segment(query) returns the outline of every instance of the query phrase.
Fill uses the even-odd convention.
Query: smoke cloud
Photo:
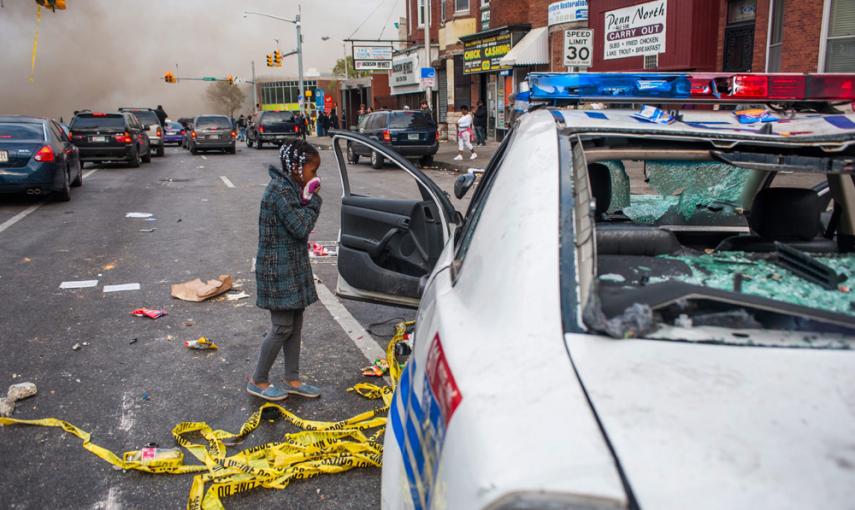
[[[251,61],[255,59],[257,75],[268,78],[289,79],[297,76],[297,57],[286,57],[284,69],[271,70],[265,67],[265,55],[274,49],[274,39],[279,39],[281,50],[288,51],[295,47],[295,28],[290,24],[256,16],[242,17],[243,10],[255,10],[291,18],[297,13],[297,2],[277,0],[234,1],[222,0],[67,0],[68,10],[52,12],[42,8],[35,73],[30,83],[31,56],[36,25],[36,3],[32,0],[4,0],[0,11],[0,114],[27,114],[69,119],[75,110],[86,108],[110,112],[122,106],[154,107],[161,103],[172,119],[213,111],[205,96],[206,82],[186,81],[167,85],[161,77],[168,70],[180,77],[224,76],[231,74],[250,80]],[[381,3],[376,18],[368,21],[356,37],[377,37],[388,15],[391,23],[403,14],[403,2],[396,0],[328,0],[304,3],[303,8],[304,66],[327,74],[342,55],[341,40],[351,33],[373,7]],[[397,37],[391,25],[385,29],[384,38]],[[328,36],[332,39],[323,43],[321,36]]]

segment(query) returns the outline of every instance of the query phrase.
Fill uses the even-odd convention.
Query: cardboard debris
[[[187,282],[171,285],[171,296],[182,300],[194,302],[201,302],[224,293],[231,289],[233,284],[231,275],[221,275],[216,279],[205,282],[198,278]]]

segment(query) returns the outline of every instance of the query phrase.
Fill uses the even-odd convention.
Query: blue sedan
[[[82,186],[83,177],[78,149],[72,144],[67,134],[55,120],[24,116],[0,116],[0,193],[24,193],[31,196],[50,195],[60,201],[70,201],[70,187]]]

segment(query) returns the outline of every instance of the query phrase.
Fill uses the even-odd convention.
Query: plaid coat
[[[318,217],[322,201],[319,195],[314,195],[306,207],[300,204],[301,189],[293,179],[274,166],[269,166],[270,180],[261,202],[259,220],[259,238],[256,267],[257,297],[257,306],[268,310],[296,310],[305,308],[317,300],[313,276],[308,257],[307,241]]]

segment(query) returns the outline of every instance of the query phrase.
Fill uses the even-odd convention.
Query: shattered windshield
[[[577,239],[576,256],[580,271],[580,286],[588,285],[591,292],[581,291],[584,321],[590,329],[616,337],[639,337],[732,342],[744,344],[772,342],[758,338],[766,331],[855,336],[855,294],[849,290],[855,281],[855,259],[845,240],[852,238],[852,227],[845,197],[855,192],[852,176],[828,175],[816,172],[772,172],[750,169],[696,156],[683,160],[673,156],[657,158],[655,151],[639,151],[639,158],[608,158],[605,150],[587,159],[578,143],[574,148],[574,166],[583,167],[589,181],[575,179],[576,229],[583,228],[577,217],[586,215],[593,220],[595,236],[580,236],[595,247],[595,267],[588,270],[589,249]],[[586,281],[586,270],[594,276]]]

